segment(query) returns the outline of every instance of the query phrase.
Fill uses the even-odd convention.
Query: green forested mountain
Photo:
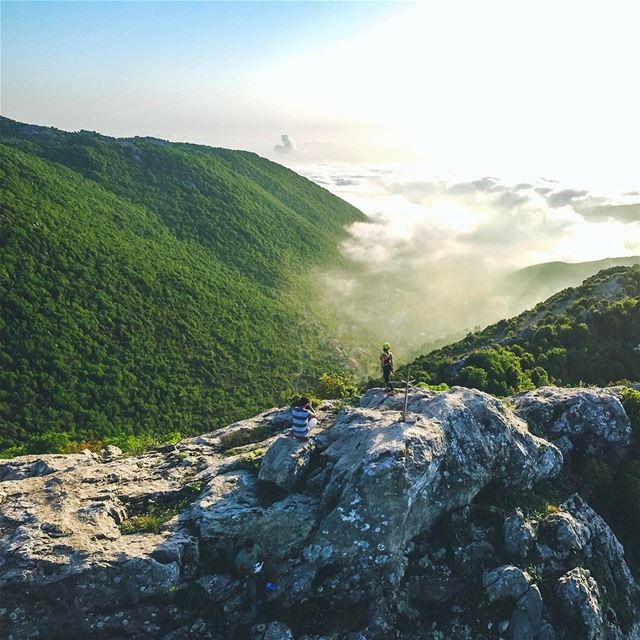
[[[578,287],[565,289],[533,308],[509,320],[503,320],[458,342],[420,357],[400,371],[401,376],[410,367],[412,376],[423,382],[454,384],[473,387],[501,395],[550,383],[565,385],[591,384],[604,385],[625,379],[640,380],[640,264],[630,267],[615,267],[601,271]]]
[[[285,168],[250,153],[142,138],[114,139],[89,132],[71,133],[4,120],[0,121],[0,451],[19,446],[44,447],[55,433],[68,433],[72,439],[93,439],[122,434],[202,431],[250,414],[278,400],[298,381],[313,378],[340,359],[320,320],[312,318],[313,290],[308,287],[314,269],[339,258],[337,249],[345,224],[363,218],[360,212],[323,189]]]

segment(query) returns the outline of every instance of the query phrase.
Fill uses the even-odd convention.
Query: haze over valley
[[[328,299],[346,333],[358,332],[377,343],[390,339],[406,357],[450,341],[480,327],[521,312],[566,287],[579,285],[585,278],[608,266],[636,264],[640,259],[640,195],[636,192],[604,195],[543,178],[511,184],[494,177],[457,181],[427,177],[428,168],[408,165],[384,165],[374,166],[327,164],[297,166],[293,161],[291,166],[360,209],[368,218],[349,226],[349,237],[341,243],[341,252],[347,259],[347,265],[326,272],[322,281]]]

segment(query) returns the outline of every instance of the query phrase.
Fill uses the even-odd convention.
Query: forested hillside
[[[594,384],[603,386],[621,380],[640,380],[640,264],[632,267],[616,267],[604,270],[588,279],[579,287],[566,289],[511,320],[503,320],[458,342],[420,357],[399,371],[400,376],[411,368],[411,376],[423,382],[468,386],[502,395],[551,383],[562,385]]]
[[[640,256],[629,256],[625,257],[609,258],[593,261],[570,263],[558,261],[536,264],[520,269],[506,276],[496,287],[509,298],[520,303],[526,304],[515,312],[528,308],[566,288],[579,286],[586,279],[602,270],[618,266],[631,266],[640,263]]]
[[[48,448],[65,439],[86,440],[140,433],[200,432],[250,414],[277,401],[298,382],[316,378],[321,371],[339,364],[340,351],[330,347],[326,328],[309,313],[313,298],[309,275],[328,260],[339,260],[337,249],[345,225],[363,216],[354,208],[297,174],[250,153],[145,139],[115,139],[88,132],[69,133],[0,120],[0,248],[0,450],[6,454]]]

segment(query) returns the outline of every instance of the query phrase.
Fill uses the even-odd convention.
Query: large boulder
[[[302,440],[291,436],[281,436],[272,443],[263,457],[258,477],[260,481],[270,482],[286,491],[293,489],[308,472],[311,462],[312,455],[315,450],[315,442],[311,439]]]
[[[568,389],[553,387],[542,388],[515,396],[513,400],[515,413],[527,422],[531,431],[555,443],[566,454],[576,451],[588,454],[602,453],[617,454],[630,443],[632,434],[630,422],[615,392],[604,389]]]
[[[321,507],[324,514],[312,542],[321,548],[332,550],[325,563],[343,567],[352,576],[360,576],[369,587],[395,586],[403,572],[405,547],[412,538],[429,530],[442,515],[468,504],[480,490],[492,482],[505,483],[515,487],[529,487],[538,480],[553,477],[562,467],[562,455],[556,447],[530,433],[525,424],[498,400],[476,390],[454,388],[445,393],[414,392],[409,396],[409,418],[403,423],[399,411],[361,408],[348,411],[339,416],[330,432],[330,444],[322,455],[332,470],[325,487]]]
[[[514,565],[504,565],[483,574],[482,580],[487,598],[490,603],[504,601],[511,602],[514,606],[508,628],[510,640],[535,640],[542,625],[544,605],[540,591],[537,585],[533,584],[531,576]]]
[[[522,559],[526,558],[534,540],[535,536],[535,530],[530,522],[525,521],[522,511],[516,508],[515,512],[506,517],[503,524],[503,534],[505,550],[509,556]]]
[[[540,522],[538,529],[539,542],[546,550],[547,562],[552,573],[560,560],[576,557],[581,559],[588,566],[597,567],[600,587],[606,592],[608,599],[616,601],[620,615],[628,622],[640,619],[640,589],[629,568],[625,559],[623,547],[607,523],[578,495],[573,495],[559,506],[558,511],[547,516]]]
[[[539,637],[539,633],[542,626],[543,620],[544,603],[539,588],[534,584],[529,586],[526,592],[517,600],[516,605],[511,617],[509,629],[509,635],[511,640],[534,640]]]
[[[554,590],[564,616],[576,624],[575,634],[576,639],[580,637],[586,640],[599,640],[605,637],[604,632],[604,619],[600,601],[600,595],[596,581],[592,578],[588,570],[578,567],[568,572],[559,578]]]
[[[516,600],[525,594],[529,588],[531,582],[531,578],[528,574],[517,567],[512,565],[504,565],[483,574],[482,582],[488,599],[490,603],[501,600],[509,599]]]
[[[234,552],[247,537],[252,537],[261,545],[266,548],[274,559],[279,560],[300,551],[317,521],[318,500],[312,497],[295,494],[275,501],[264,499],[259,490],[257,478],[249,471],[241,470],[221,474],[211,481],[201,497],[195,503],[188,517],[198,529],[200,537],[217,550],[220,560],[232,561]]]

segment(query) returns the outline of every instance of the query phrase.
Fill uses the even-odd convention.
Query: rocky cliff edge
[[[321,408],[321,426],[307,442],[291,438],[289,411],[275,409],[217,431],[130,458],[111,447],[99,454],[25,456],[0,463],[0,636],[15,640],[73,638],[224,638],[332,640],[425,639],[640,639],[640,589],[625,560],[623,547],[601,517],[577,494],[545,513],[532,515],[516,507],[506,514],[491,503],[503,491],[524,495],[539,482],[552,480],[577,449],[596,455],[621,455],[631,439],[630,423],[615,393],[602,389],[544,389],[503,402],[479,391],[455,387],[445,392],[414,390],[409,394],[407,420],[402,422],[402,397],[386,397],[381,389],[370,389],[354,407],[327,401]],[[257,539],[278,569],[278,589],[264,594],[255,613],[248,611],[244,582],[233,575],[233,560],[246,536]]]

